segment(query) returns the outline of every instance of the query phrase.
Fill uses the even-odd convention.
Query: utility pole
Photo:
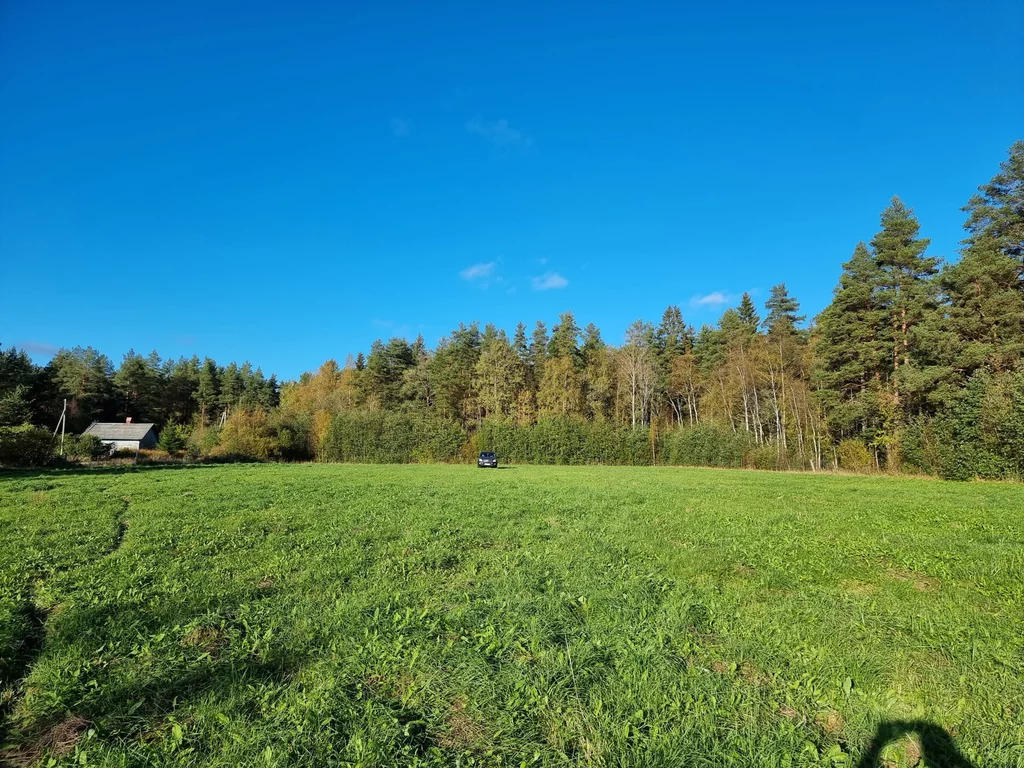
[[[60,455],[64,456],[64,443],[66,423],[66,419],[67,399],[65,398],[63,402],[63,407],[62,412],[54,431],[53,436],[55,439],[58,428],[61,432]]]

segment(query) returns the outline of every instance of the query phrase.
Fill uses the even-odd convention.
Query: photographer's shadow
[[[857,764],[857,768],[880,768],[879,760],[885,748],[910,734],[915,734],[919,737],[921,753],[917,758],[924,761],[931,768],[977,768],[969,760],[960,753],[952,737],[947,731],[936,724],[920,720],[913,721],[885,721],[880,723],[868,750]]]

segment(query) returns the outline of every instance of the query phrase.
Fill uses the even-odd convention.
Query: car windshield
[[[492,452],[482,452],[481,454],[481,458],[494,458],[495,456],[496,455]]]

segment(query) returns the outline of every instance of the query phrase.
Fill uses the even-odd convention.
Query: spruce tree
[[[675,305],[669,305],[663,313],[662,318],[655,332],[655,343],[659,352],[665,359],[669,360],[684,353],[689,346],[690,342],[688,330],[685,324],[679,307]]]
[[[760,325],[761,321],[751,297],[746,291],[741,298],[741,302],[737,310],[741,321],[751,334],[755,333]]]
[[[559,316],[559,322],[553,327],[551,338],[548,344],[548,353],[550,357],[567,357],[573,360],[574,364],[579,362],[579,340],[581,332],[572,312],[566,311]]]
[[[529,345],[526,334],[526,327],[524,323],[519,322],[516,327],[514,334],[512,345],[514,350],[524,364],[528,363],[529,357]]]
[[[219,398],[219,372],[215,362],[211,358],[206,357],[199,371],[197,388],[195,396],[199,409],[201,422],[205,425],[213,418]]]
[[[543,321],[538,320],[531,336],[531,341],[529,349],[529,362],[533,375],[533,387],[538,386],[543,376],[543,369],[547,358],[548,338],[546,327]]]
[[[606,346],[601,336],[599,328],[593,323],[589,323],[583,331],[583,343],[581,347],[581,353],[585,363],[589,364],[595,355]]]

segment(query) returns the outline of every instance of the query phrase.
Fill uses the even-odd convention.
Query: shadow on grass
[[[138,464],[140,465],[124,464],[104,466],[82,466],[31,468],[0,468],[0,479],[27,479],[43,477],[56,478],[83,475],[97,475],[95,476],[126,474],[159,470],[169,470],[202,469],[224,466],[224,463],[169,463]]]
[[[14,647],[7,664],[0,666],[0,691],[17,686],[28,674],[32,666],[42,653],[45,617],[42,611],[31,601],[26,600],[13,618],[14,623],[21,629],[20,636],[15,639]],[[10,715],[14,708],[14,698],[5,700],[0,699],[0,746],[7,742],[10,726]]]
[[[920,740],[921,755],[917,756],[932,768],[977,768],[959,752],[951,735],[945,730],[936,724],[920,720],[914,721],[885,721],[880,723],[873,739],[867,751],[858,763],[856,768],[878,768],[880,758],[885,748],[910,734],[916,734]]]

